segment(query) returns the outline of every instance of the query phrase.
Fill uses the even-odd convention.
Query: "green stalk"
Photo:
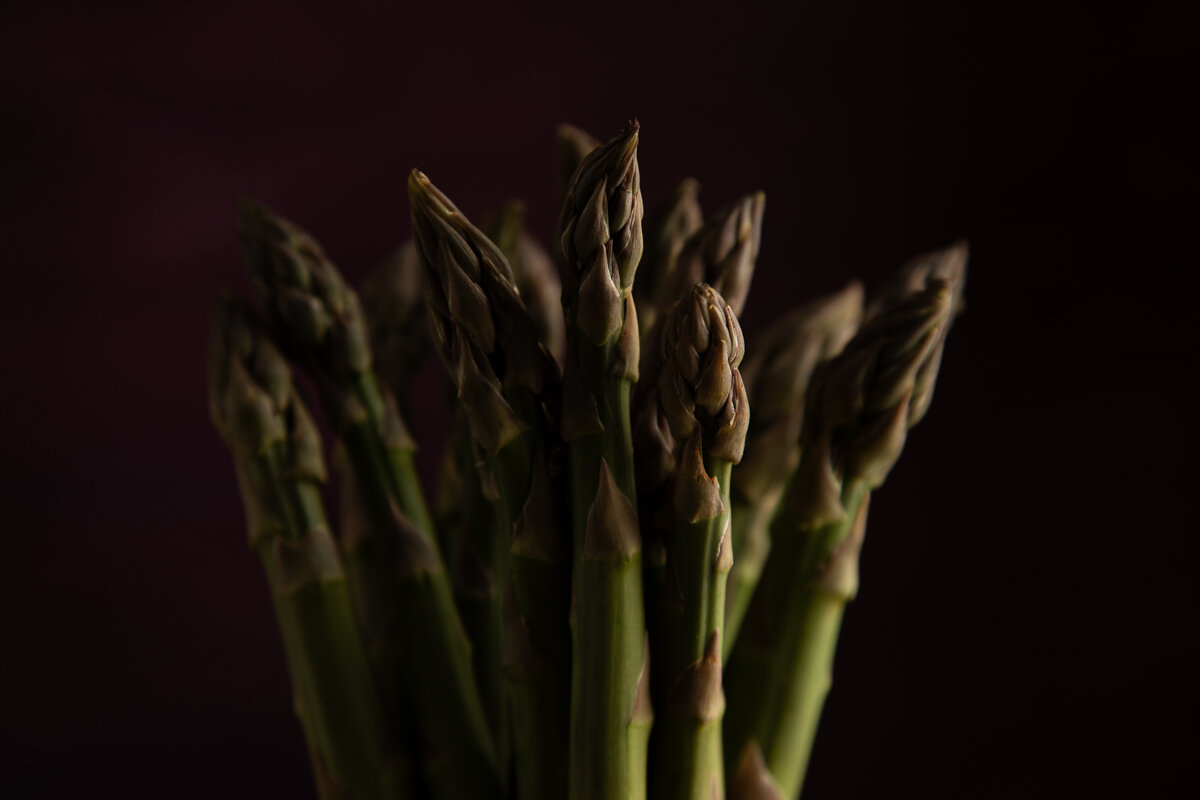
[[[412,461],[413,443],[393,402],[381,392],[371,368],[370,347],[358,299],[314,240],[296,227],[254,204],[241,204],[238,229],[254,276],[291,348],[306,364],[319,388],[327,412],[343,441],[360,502],[357,529],[343,531],[343,546],[362,624],[374,653],[395,653],[401,667],[397,677],[386,662],[377,665],[375,674],[399,684],[385,696],[403,696],[416,713],[422,748],[421,771],[431,791],[439,798],[475,797],[500,794],[495,749],[489,736],[471,666],[470,648],[455,609],[449,579],[436,546],[432,524]]]
[[[299,509],[306,499],[296,496],[286,500],[296,513],[291,529],[284,535],[259,537],[257,548],[270,585],[293,676],[301,716],[310,732],[317,765],[329,784],[350,790],[354,797],[408,797],[411,777],[387,742],[387,728],[354,619],[349,594],[315,487],[295,488],[294,495],[313,492],[316,496],[307,514]],[[246,474],[260,473],[248,481],[264,486],[273,484],[276,491],[286,492],[282,476],[274,465],[258,464],[246,470]]]
[[[653,698],[660,719],[651,739],[651,798],[690,800],[723,796],[721,724],[725,701],[721,686],[721,646],[727,578],[734,559],[730,538],[730,479],[733,465],[741,459],[749,418],[749,409],[739,367],[744,350],[743,334],[731,309],[714,288],[698,283],[672,310],[664,325],[661,349],[664,359],[656,396],[672,436],[682,442],[665,506],[655,513],[670,520],[672,529],[666,544],[665,581],[651,641]]]
[[[426,503],[415,461],[415,444],[390,395],[383,393],[373,372],[365,370],[354,374],[351,379],[335,386],[323,380],[320,384],[328,406],[344,409],[337,417],[355,427],[354,435],[362,447],[382,451],[370,455],[371,469],[378,472],[386,481],[387,492],[414,526],[432,540],[435,534],[432,518]],[[361,408],[366,414],[360,418],[355,418],[355,412]],[[365,449],[361,455],[366,458]]]
[[[645,632],[642,611],[640,547],[637,534],[636,511],[619,487],[603,456],[597,454],[600,474],[585,523],[584,545],[576,569],[571,723],[570,798],[645,798],[646,745],[650,719],[646,671]],[[575,476],[582,474],[575,462]]]
[[[566,792],[571,679],[571,640],[566,611],[570,596],[569,546],[559,521],[565,516],[556,511],[557,500],[543,460],[536,461],[531,490],[514,527],[510,564],[511,576],[504,604],[503,668],[510,694],[518,797],[525,800],[562,798]]]
[[[479,688],[482,706],[499,755],[507,752],[507,731],[502,729],[507,701],[502,684],[501,661],[501,599],[497,574],[506,555],[503,544],[505,538],[501,511],[497,506],[494,491],[485,490],[469,436],[463,435],[458,443],[462,488],[460,497],[461,527],[456,537],[453,559],[453,581],[457,607],[472,648],[473,673]],[[501,755],[501,764],[508,763]]]
[[[845,605],[853,596],[857,579],[857,554],[864,534],[869,493],[864,484],[858,482],[848,487],[842,501],[847,512],[837,520],[797,536],[779,536],[754,599],[764,608],[789,609],[776,617],[770,641],[762,641],[750,629],[726,672],[726,690],[732,701],[726,715],[726,739],[741,746],[725,752],[726,770],[732,774],[747,745],[753,743],[770,769],[771,779],[785,797],[796,797],[802,784],[823,704],[832,682],[832,661]],[[823,552],[836,554],[824,572],[820,562],[813,563]]]
[[[799,438],[804,418],[805,396],[814,370],[819,364],[838,354],[856,331],[862,314],[862,286],[854,281],[842,291],[798,308],[778,320],[756,342],[741,369],[754,413],[749,428],[744,459],[733,471],[732,545],[737,556],[730,575],[725,625],[724,654],[730,654],[770,549],[770,527],[790,479],[800,460]]]
[[[549,421],[556,415],[560,380],[557,365],[539,338],[539,328],[519,294],[512,268],[501,250],[480,231],[424,175],[414,170],[408,181],[414,228],[425,279],[427,305],[439,352],[457,388],[477,451],[484,460],[496,494],[492,574],[505,599],[496,655],[501,661],[509,695],[496,724],[502,764],[507,764],[510,750],[516,759],[517,793],[521,798],[555,798],[566,793],[563,744],[568,728],[570,657],[567,621],[570,598],[569,571],[559,568],[567,556],[561,496],[548,459],[559,446]],[[519,222],[509,221],[507,239],[519,239]]]
[[[753,505],[733,499],[731,513],[732,546],[737,555],[728,581],[726,599],[725,636],[723,640],[723,657],[727,659],[732,650],[770,550],[769,528],[777,507],[778,499]]]
[[[390,492],[387,476],[371,459],[378,453],[360,427],[360,435],[347,436],[346,445],[356,485],[360,487],[357,505],[365,510],[361,527],[344,529],[344,548],[348,562],[361,574],[359,585],[378,588],[383,596],[368,606],[385,610],[386,616],[369,618],[370,629],[382,643],[396,642],[401,685],[416,716],[422,755],[421,774],[432,797],[452,799],[500,795],[501,787],[494,747],[472,670],[472,649],[458,616],[448,576],[432,541],[403,515]]]
[[[470,448],[470,440],[466,417],[457,403],[457,398],[451,392],[447,406],[451,416],[451,427],[439,458],[437,485],[433,506],[434,522],[438,537],[439,551],[448,559],[453,559],[457,541],[463,530],[469,530],[471,524],[465,520],[467,509],[482,505],[482,493],[477,497],[467,493],[464,486],[469,470],[475,470]],[[478,481],[477,471],[474,479]]]
[[[693,523],[679,522],[668,549],[668,575],[677,582],[666,591],[677,592],[682,605],[664,609],[653,676],[662,675],[654,694],[659,712],[651,743],[650,797],[655,798],[680,798],[699,800],[722,796],[724,784],[721,749],[721,722],[724,711],[724,697],[721,687],[720,639],[724,608],[725,580],[733,560],[728,537],[728,512],[722,510],[710,517]],[[728,508],[729,471],[732,465],[728,461],[710,460],[707,471],[716,479],[723,509]]]
[[[924,289],[913,292],[866,323],[841,354],[822,365],[812,377],[801,439],[802,458],[772,531],[772,550],[750,605],[743,631],[731,654],[725,685],[730,704],[724,734],[726,772],[760,757],[773,785],[787,798],[799,795],[831,675],[832,661],[845,604],[856,592],[858,555],[865,529],[869,493],[883,483],[902,451],[909,428],[923,416],[932,393],[944,341],[958,298],[955,286],[942,276],[930,277]]]
[[[646,405],[641,409],[634,428],[634,442],[639,522],[643,546],[643,576],[647,633],[651,641],[657,640],[662,599],[666,582],[667,555],[666,544],[673,523],[670,514],[664,511],[670,508],[669,484],[676,471],[676,453],[678,446],[673,437],[655,389],[651,391]]]
[[[568,615],[571,592],[570,577],[570,545],[566,535],[562,483],[551,478],[547,427],[536,398],[516,389],[513,404],[521,417],[532,422],[532,428],[501,450],[494,462],[511,540],[507,563],[507,591],[504,607],[503,667],[510,694],[518,798],[525,800],[550,800],[564,797],[567,785],[567,759],[566,736],[569,729],[571,665],[570,633]]]
[[[423,752],[422,770],[433,797],[460,799],[504,796],[496,761],[496,755],[479,695],[475,688],[470,656],[471,648],[456,613],[450,586],[443,573],[429,569],[437,563],[432,549],[425,549],[426,569],[414,571],[395,594],[395,603],[403,609],[403,624],[408,625],[413,655],[406,662],[406,676],[414,690],[414,705],[426,745]],[[419,548],[427,543],[413,534],[410,541]]]
[[[211,405],[213,420],[233,454],[246,513],[251,548],[260,555],[271,590],[294,689],[295,703],[313,761],[314,774],[322,797],[393,798],[410,797],[410,775],[381,706],[353,616],[348,588],[326,518],[319,488],[325,477],[320,437],[292,385],[288,367],[246,308],[227,302],[218,315],[213,342]]]
[[[562,430],[570,452],[574,554],[574,595],[569,797],[574,800],[643,798],[646,790],[646,749],[652,717],[649,701],[640,540],[638,525],[629,402],[633,382],[637,379],[639,344],[636,312],[630,291],[642,250],[640,177],[636,157],[639,130],[635,122],[621,135],[587,155],[573,175],[560,222],[564,314],[568,341],[564,372]]]

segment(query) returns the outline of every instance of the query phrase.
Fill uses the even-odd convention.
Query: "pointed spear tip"
[[[414,213],[420,211],[433,216],[448,217],[457,211],[447,196],[434,185],[427,175],[414,167],[409,176],[407,183],[409,197]]]
[[[427,176],[416,167],[412,167],[407,180],[408,190],[410,195],[420,191],[423,187],[429,183]]]
[[[616,163],[622,164],[626,164],[635,157],[640,138],[640,124],[635,117],[621,134],[620,155]]]

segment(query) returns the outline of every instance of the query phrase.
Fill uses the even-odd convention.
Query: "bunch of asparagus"
[[[312,236],[257,204],[239,205],[238,232],[265,314],[237,299],[222,301],[214,325],[210,398],[213,421],[233,454],[251,545],[262,559],[282,634],[295,703],[321,798],[794,798],[799,795],[825,695],[844,607],[855,593],[868,504],[930,403],[947,330],[961,308],[967,249],[961,244],[913,260],[865,307],[859,283],[780,318],[748,354],[739,322],[758,255],[765,198],[752,193],[706,219],[689,178],[643,220],[636,122],[605,145],[566,125],[560,131],[564,200],[553,257],[525,231],[520,204],[506,206],[481,230],[419,171],[408,178],[413,237],[366,280],[360,300]],[[418,368],[431,344],[447,370],[455,416],[432,512],[414,462],[415,443],[405,420]],[[291,375],[295,366],[307,376],[336,440],[337,537],[326,512],[323,440]]]

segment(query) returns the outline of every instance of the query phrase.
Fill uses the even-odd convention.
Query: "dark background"
[[[230,459],[207,420],[205,358],[209,316],[219,290],[252,291],[232,236],[234,197],[251,193],[311,229],[354,282],[409,231],[403,176],[417,164],[475,217],[513,195],[528,200],[534,230],[548,237],[557,213],[553,127],[568,120],[607,138],[638,115],[644,192],[651,203],[688,173],[700,178],[706,210],[760,187],[768,196],[763,253],[744,324],[749,336],[790,305],[859,276],[872,286],[909,256],[966,235],[972,243],[969,308],[950,338],[936,403],[873,504],[860,596],[849,612],[809,785],[809,797],[1176,796],[1197,760],[1197,540],[1184,518],[1197,439],[1185,379],[1194,368],[1195,163],[1193,28],[1167,6],[1141,3],[1107,13],[1072,4],[801,3],[782,11],[741,3],[663,7],[594,3],[584,10],[385,8],[310,14],[287,3],[168,3],[157,9],[11,2],[0,17],[0,100],[3,110],[0,461],[4,554],[0,559],[0,763],[25,796],[311,797],[303,743],[291,713],[283,659],[259,565],[247,550]],[[416,418],[427,471],[437,454],[444,418],[434,370]]]

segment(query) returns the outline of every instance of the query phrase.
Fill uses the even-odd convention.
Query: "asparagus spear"
[[[519,201],[513,200],[505,204],[483,229],[485,235],[495,243],[510,264],[518,292],[535,322],[540,340],[557,362],[561,362],[565,349],[565,333],[561,302],[561,283],[552,258],[542,245],[525,229],[525,205]]]
[[[496,505],[498,493],[491,478],[490,468],[484,462],[470,437],[467,419],[460,406],[456,406],[455,420],[447,457],[455,462],[451,472],[443,476],[451,484],[441,486],[439,528],[450,564],[456,604],[467,636],[472,645],[472,665],[489,728],[496,736],[504,701],[500,656],[500,621],[501,599],[496,577],[497,562],[502,556]]]
[[[398,682],[384,697],[403,696],[414,710],[421,737],[422,773],[431,792],[438,798],[484,797],[500,791],[494,746],[489,735],[471,668],[470,648],[455,609],[448,577],[433,539],[432,528],[412,460],[413,444],[390,397],[382,393],[371,367],[371,357],[358,300],[311,237],[257,205],[244,203],[240,209],[240,233],[254,276],[292,350],[306,364],[321,393],[326,408],[345,445],[352,481],[347,487],[351,523],[343,531],[342,547],[361,622],[376,659],[375,673],[380,683]]]
[[[667,202],[654,209],[647,215],[644,227],[646,232],[646,251],[633,288],[639,320],[639,330],[645,334],[652,330],[657,319],[659,310],[655,300],[675,270],[680,253],[688,239],[702,227],[703,221],[702,211],[698,201],[699,183],[693,177],[684,179],[675,189]]]
[[[942,278],[949,283],[951,290],[952,316],[957,316],[966,308],[963,295],[969,250],[968,242],[961,240],[952,245],[916,256],[896,271],[872,300],[865,312],[864,319],[871,319],[902,302],[912,293],[924,289],[932,278]]]
[[[765,195],[761,192],[745,197],[727,207],[692,235],[683,246],[674,269],[661,285],[656,300],[656,316],[659,322],[647,337],[647,341],[661,341],[661,323],[676,301],[684,297],[696,283],[708,283],[722,295],[736,316],[743,312],[760,245]],[[649,403],[648,395],[652,387],[657,387],[661,364],[658,348],[651,348],[644,353],[641,365],[641,382],[633,405],[639,415]]]
[[[294,689],[297,713],[304,727],[321,798],[398,798],[410,796],[408,770],[386,723],[354,621],[348,589],[326,519],[319,489],[326,476],[319,434],[294,389],[287,364],[246,308],[230,300],[222,305],[215,320],[210,375],[211,418],[233,454],[246,514],[251,549],[260,555],[272,593]]]
[[[562,432],[570,451],[575,564],[569,792],[571,798],[641,798],[645,792],[646,743],[650,722],[641,570],[629,404],[631,385],[637,378],[639,342],[636,313],[630,291],[642,251],[640,175],[636,157],[639,129],[635,122],[621,134],[586,157],[573,176],[560,221],[564,313],[568,340],[563,379]]]
[[[412,384],[428,353],[429,343],[415,244],[410,240],[403,244],[368,275],[361,287],[360,292],[376,372],[397,400],[405,417],[410,412]]]
[[[414,170],[408,181],[414,226],[425,277],[430,317],[438,348],[457,385],[475,444],[485,458],[499,492],[495,538],[503,557],[497,559],[496,578],[507,594],[502,640],[504,670],[510,690],[519,796],[526,798],[562,797],[566,786],[564,741],[569,719],[569,571],[563,568],[570,553],[553,461],[557,446],[552,421],[557,416],[560,377],[556,363],[539,341],[536,324],[519,297],[510,266],[500,251],[425,176]]]
[[[760,247],[765,196],[762,191],[743,197],[726,208],[698,231],[683,245],[675,268],[660,289],[657,299],[659,315],[664,316],[675,302],[686,294],[695,283],[706,282],[719,292],[737,316],[744,308]]]
[[[469,277],[451,255],[455,248],[469,249],[468,242],[451,229],[442,236],[441,227],[451,228],[446,219],[425,206],[438,203],[438,197],[423,198],[429,181],[414,170],[408,181],[417,251],[433,339],[457,393],[460,408],[469,422],[472,437],[468,444],[472,459],[493,457],[521,433],[522,425],[502,395],[502,388],[487,357],[496,349],[496,330],[480,280],[478,259],[469,265],[476,274]],[[475,609],[466,619],[475,645],[476,672],[489,728],[496,743],[502,777],[508,768],[510,751],[507,701],[500,687],[501,600],[498,590],[506,580],[507,550],[506,513],[489,514],[492,528],[466,530],[455,548],[461,564],[472,566],[467,574],[476,573],[475,592],[466,593],[467,607]],[[500,499],[494,484],[495,473],[489,464],[483,468],[493,501]]]
[[[381,462],[378,471],[386,483],[387,493],[396,499],[402,512],[421,530],[432,535],[432,525],[413,460],[415,445],[390,396],[382,391],[372,365],[372,354],[358,295],[349,287],[316,241],[296,226],[249,200],[239,203],[238,224],[244,254],[276,324],[285,335],[284,343],[299,359],[318,385],[323,403],[341,437],[345,440],[352,465],[365,465],[369,460]]]
[[[650,640],[658,636],[659,609],[658,598],[662,597],[666,581],[666,543],[673,521],[670,511],[669,484],[676,471],[676,459],[679,446],[672,433],[656,388],[651,390],[635,421],[633,433],[639,525],[642,542],[643,580],[647,631]]]
[[[964,239],[949,247],[917,256],[904,265],[866,309],[864,318],[870,320],[898,304],[914,291],[920,291],[935,280],[943,280],[949,285],[951,321],[965,310],[964,294],[969,247]],[[918,389],[911,412],[913,424],[924,416],[932,402],[933,390],[943,351],[943,341],[949,330],[948,324],[941,332],[942,339],[935,344],[932,358],[924,365],[917,381]]]
[[[787,483],[799,462],[805,395],[812,374],[817,365],[840,352],[857,328],[862,311],[862,285],[853,281],[843,291],[796,309],[778,320],[755,344],[741,370],[754,413],[749,430],[744,460],[733,469],[732,508],[733,549],[737,556],[729,577],[723,650],[728,657],[770,548],[769,528]]]
[[[833,653],[845,605],[856,593],[858,553],[862,543],[870,492],[881,484],[902,450],[908,429],[923,415],[937,373],[930,368],[938,363],[956,291],[943,277],[935,277],[926,287],[868,322],[838,356],[817,369],[809,392],[803,430],[801,461],[772,530],[772,549],[726,673],[726,689],[730,704],[725,726],[725,760],[729,772],[750,747],[757,747],[776,787],[788,798],[799,795],[823,701],[830,685]]]
[[[660,618],[650,645],[655,668],[652,674],[652,697],[660,719],[652,734],[650,789],[653,798],[711,798],[724,796],[720,728],[725,703],[721,688],[721,641],[725,606],[725,584],[733,559],[729,530],[731,468],[742,456],[749,419],[749,407],[739,369],[745,347],[740,327],[730,308],[712,287],[698,283],[686,298],[676,304],[665,324],[661,346],[664,366],[657,396],[675,439],[683,442],[667,513],[674,523],[667,544],[666,587],[658,601]]]
[[[663,338],[662,321],[675,302],[685,296],[696,283],[707,282],[720,293],[725,285],[737,291],[730,305],[735,315],[739,314],[744,303],[759,247],[764,196],[759,192],[731,205],[698,229],[682,244],[674,268],[660,278],[653,311],[648,316],[656,321],[645,340],[659,343]],[[657,596],[663,586],[666,555],[662,542],[666,522],[657,518],[656,509],[663,507],[661,494],[673,469],[675,442],[663,434],[665,420],[661,420],[657,395],[661,366],[660,349],[652,346],[643,352],[640,367],[640,382],[636,389],[633,402],[638,456],[638,487],[644,550],[644,573],[647,589]],[[652,631],[656,623],[651,606],[648,624]]]

